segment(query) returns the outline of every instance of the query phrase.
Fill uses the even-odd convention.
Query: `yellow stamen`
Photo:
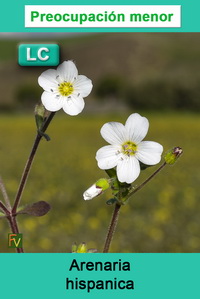
[[[64,82],[60,84],[58,88],[59,91],[62,96],[68,96],[72,94],[74,90],[73,85],[69,82]]]
[[[122,146],[122,150],[124,154],[129,156],[131,155],[135,155],[135,154],[137,151],[137,145],[134,143],[130,141],[125,142]]]

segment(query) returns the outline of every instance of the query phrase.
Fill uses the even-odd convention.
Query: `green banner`
[[[57,2],[50,0],[37,1],[24,1],[17,2],[13,0],[9,2],[4,2],[1,7],[1,12],[2,12],[0,21],[1,31],[4,32],[81,32],[147,32],[199,32],[200,30],[199,14],[200,4],[195,1],[184,1],[186,0],[172,1],[156,0],[149,3],[149,1],[126,1],[122,3],[121,1],[109,1],[109,3],[106,1],[74,1],[73,5],[77,6],[77,10],[80,5],[90,6],[88,5],[101,5],[102,7],[106,5],[110,5],[110,9],[107,14],[113,14],[112,6],[121,5],[123,4],[123,6],[130,5],[132,6],[137,5],[147,6],[148,5],[181,5],[181,28],[119,28],[105,28],[107,27],[99,28],[82,28],[81,26],[78,28],[67,28],[69,27],[61,28],[25,28],[25,5],[53,5],[57,6],[62,5],[70,6],[66,2],[61,0]],[[48,16],[49,20],[51,19],[51,16]]]
[[[26,254],[22,255],[10,254],[2,254],[1,260],[1,294],[9,298],[15,297],[24,299],[27,298],[57,298],[61,299],[68,298],[106,298],[123,298],[121,297],[140,299],[152,298],[157,299],[179,298],[183,299],[192,298],[197,298],[200,296],[199,285],[199,280],[200,254]]]

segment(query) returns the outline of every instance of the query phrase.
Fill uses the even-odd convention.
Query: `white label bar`
[[[149,28],[160,28],[181,27],[181,5],[25,5],[25,27],[30,28],[104,28]]]

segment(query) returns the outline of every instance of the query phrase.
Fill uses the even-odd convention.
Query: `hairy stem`
[[[12,233],[17,234],[19,234],[19,231],[16,219],[16,216],[11,215],[7,217],[8,222],[9,222],[12,232]],[[19,253],[24,253],[24,252],[23,248],[16,248],[16,252]]]
[[[121,207],[122,206],[117,203],[115,206],[115,208],[112,217],[109,227],[105,243],[103,251],[103,253],[108,253],[113,236],[117,225],[119,214],[119,212]],[[141,189],[152,179],[168,164],[165,161],[157,170],[140,185],[136,188],[131,190],[128,195],[127,198],[131,197],[133,194],[137,192]]]
[[[2,210],[3,211],[5,215],[9,215],[10,213],[10,212],[3,203],[4,202],[0,201],[0,210]]]
[[[10,202],[6,189],[3,182],[2,178],[0,176],[0,189],[2,193],[4,200],[8,209],[11,211],[12,208]]]
[[[109,227],[105,242],[104,249],[103,248],[103,253],[108,253],[109,251],[110,245],[116,228],[118,220],[120,210],[121,206],[122,205],[116,204],[114,210],[111,221]]]
[[[29,174],[30,172],[31,167],[37,150],[42,137],[42,134],[38,132],[38,133],[35,140],[30,154],[24,169],[19,186],[14,203],[12,211],[13,214],[16,214],[17,208],[20,202],[23,191]],[[44,133],[48,127],[55,114],[55,112],[52,112],[47,119],[44,124],[41,130],[42,133]]]

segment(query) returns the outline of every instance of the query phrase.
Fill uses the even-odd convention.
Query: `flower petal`
[[[160,162],[161,158],[161,155],[163,151],[163,146],[160,144],[156,142],[150,141],[144,141],[137,145],[137,152],[135,156],[138,160],[147,165],[154,165]]]
[[[123,144],[126,140],[126,134],[124,125],[118,122],[110,122],[103,125],[100,132],[103,138],[109,143],[113,145],[119,145]]]
[[[56,79],[57,74],[56,70],[52,69],[48,69],[50,70],[45,71],[39,76],[38,81],[39,85],[46,91],[52,92],[53,89],[53,92],[56,88],[57,90],[58,83]]]
[[[72,94],[71,96],[67,97],[63,97],[63,110],[68,114],[73,116],[79,114],[83,109],[85,105],[85,103],[82,97],[80,96],[76,96]]]
[[[75,65],[72,61],[64,61],[63,63],[58,66],[57,70],[57,74],[61,79],[63,81],[69,82],[73,82],[76,77],[77,79],[78,73],[78,71]]]
[[[46,109],[53,112],[53,111],[57,111],[61,109],[63,105],[63,102],[62,97],[57,97],[55,96],[59,94],[44,91],[41,97],[41,100],[43,104]]]
[[[116,166],[121,155],[120,152],[120,147],[118,146],[108,145],[99,149],[96,154],[96,160],[98,161],[98,165],[100,169],[110,169]]]
[[[149,125],[147,118],[141,116],[137,113],[134,113],[129,116],[126,122],[125,127],[127,131],[129,140],[132,141],[137,144],[143,140],[146,135],[148,131]]]
[[[84,200],[90,200],[95,197],[96,197],[102,193],[102,191],[103,193],[102,188],[100,188],[96,187],[96,184],[94,184],[84,192],[83,195]]]
[[[123,183],[124,182],[128,183],[129,184],[136,180],[140,173],[140,166],[138,161],[134,156],[126,157],[128,156],[123,156],[123,161],[121,158],[119,161],[117,165],[117,176],[119,181]]]
[[[82,97],[85,97],[89,95],[92,89],[93,85],[92,86],[92,81],[85,76],[83,75],[79,75],[75,81],[73,82],[73,86],[75,90],[76,93],[80,93]]]

